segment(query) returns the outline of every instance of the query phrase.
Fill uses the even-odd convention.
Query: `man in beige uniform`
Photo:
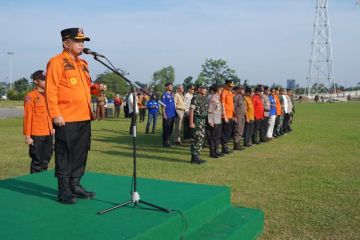
[[[184,95],[184,89],[183,85],[179,85],[177,89],[177,91],[174,96],[175,105],[176,109],[176,113],[177,115],[175,119],[175,125],[174,140],[174,144],[180,145],[182,144],[181,137],[182,130],[183,126],[183,122],[185,110],[185,99],[183,93]]]

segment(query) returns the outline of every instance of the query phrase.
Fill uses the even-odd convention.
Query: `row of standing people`
[[[294,110],[291,90],[275,88],[270,88],[267,86],[258,85],[255,90],[249,87],[235,86],[232,81],[226,81],[224,85],[210,87],[210,93],[207,95],[207,88],[202,85],[197,86],[197,93],[193,95],[195,88],[189,85],[188,92],[184,95],[184,89],[182,85],[178,86],[177,90],[174,95],[172,82],[165,85],[166,90],[161,97],[161,101],[165,103],[166,107],[162,108],[163,124],[163,147],[169,147],[173,144],[182,144],[181,139],[183,130],[183,139],[190,138],[194,138],[190,148],[191,156],[191,162],[199,164],[206,162],[200,158],[200,152],[204,144],[209,145],[210,151],[210,157],[217,158],[232,152],[229,146],[229,143],[233,137],[234,146],[233,150],[243,150],[247,147],[269,141],[291,131],[291,123]],[[172,136],[173,142],[170,141]]]

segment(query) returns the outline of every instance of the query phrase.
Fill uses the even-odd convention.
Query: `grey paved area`
[[[23,115],[23,108],[0,108],[0,119],[2,119],[14,117],[22,117]]]

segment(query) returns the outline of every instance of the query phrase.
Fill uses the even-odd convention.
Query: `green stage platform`
[[[170,209],[177,210],[170,213],[166,213],[151,209],[146,206],[136,208],[132,205],[114,210],[103,215],[95,214],[100,210],[106,209],[116,204],[130,199],[131,178],[127,177],[92,173],[87,173],[82,182],[88,189],[95,190],[97,194],[96,200],[80,200],[74,205],[65,205],[57,202],[57,184],[52,171],[48,172],[30,175],[0,181],[0,240],[83,240],[116,240],[121,239],[142,240],[149,239],[164,240],[179,239],[183,235],[185,240],[250,239],[255,239],[263,232],[264,216],[262,211],[254,209],[232,207],[230,201],[230,190],[226,187],[163,181],[138,178],[138,190],[142,200]]]

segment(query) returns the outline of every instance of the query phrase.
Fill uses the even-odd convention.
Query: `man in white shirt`
[[[192,100],[195,89],[196,88],[192,85],[189,85],[187,88],[187,92],[184,97],[185,101],[185,105],[184,122],[184,127],[183,125],[184,133],[184,139],[192,139],[192,136],[191,131],[189,127],[189,112],[191,101]]]

